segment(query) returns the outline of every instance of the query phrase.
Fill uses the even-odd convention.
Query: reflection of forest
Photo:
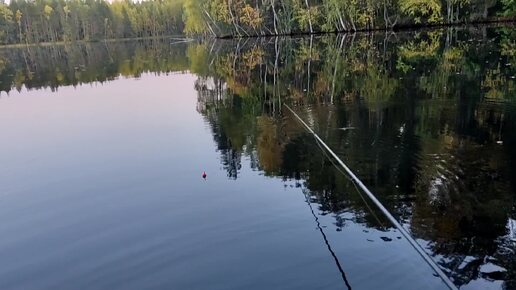
[[[337,228],[345,225],[338,214],[351,211],[355,213],[356,221],[378,228],[375,217],[355,193],[354,187],[324,156],[314,142],[280,105],[285,102],[295,105],[298,111],[398,217],[408,225],[415,236],[428,241],[432,252],[442,256],[440,262],[458,285],[467,285],[471,280],[504,281],[508,289],[516,286],[512,280],[515,272],[514,233],[516,178],[513,167],[516,162],[516,100],[515,79],[516,49],[513,32],[503,29],[492,30],[433,31],[409,35],[350,35],[316,38],[251,40],[210,46],[212,52],[202,56],[210,63],[209,70],[198,79],[199,110],[210,123],[229,177],[237,178],[243,154],[249,158],[253,166],[267,175],[302,181],[323,213],[335,214]]]
[[[96,43],[17,48],[6,48],[0,50],[0,92],[9,92],[12,88],[20,89],[24,86],[29,89],[47,87],[55,90],[60,86],[94,82],[104,82],[119,76],[138,76],[146,72],[163,73],[177,71],[186,71],[188,67],[188,61],[186,57],[186,44],[171,45],[160,41],[148,41],[144,42],[128,41],[126,42]]]
[[[355,221],[373,228],[388,224],[384,219],[379,222],[363,202],[352,183],[332,166],[314,141],[282,107],[283,102],[290,103],[348,164],[397,217],[409,226],[414,235],[429,242],[430,249],[443,257],[439,260],[460,286],[476,279],[503,280],[507,289],[516,287],[511,278],[515,276],[516,213],[514,209],[516,189],[516,97],[516,34],[509,28],[432,31],[406,34],[358,35],[339,35],[305,38],[243,39],[239,41],[198,42],[171,45],[161,41],[143,41],[0,49],[0,91],[7,92],[24,87],[31,89],[105,81],[120,77],[138,76],[145,72],[162,73],[189,71],[197,74],[198,110],[210,124],[228,176],[237,179],[245,155],[254,169],[263,171],[265,175],[294,180],[303,187],[322,213],[334,215],[337,229],[347,226],[342,213],[353,213]]]

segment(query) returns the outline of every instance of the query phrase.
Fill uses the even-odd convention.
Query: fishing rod
[[[353,172],[310,127],[300,118],[298,114],[287,105],[283,104],[314,137],[339,164],[346,172],[351,177],[352,181],[362,189],[370,199],[400,232],[411,245],[451,290],[458,290],[458,289],[444,272],[440,268],[436,263],[416,241],[412,237],[374,195]]]

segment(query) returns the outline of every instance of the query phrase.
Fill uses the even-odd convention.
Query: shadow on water
[[[244,156],[248,158],[253,169],[268,176],[296,182],[305,192],[307,202],[314,215],[333,215],[335,231],[343,230],[351,212],[353,221],[385,232],[389,224],[376,209],[371,209],[357,193],[353,184],[323,155],[315,142],[282,108],[283,103],[293,104],[301,116],[349,165],[395,216],[423,243],[456,285],[466,286],[473,281],[499,282],[500,287],[515,288],[516,192],[516,33],[512,28],[435,30],[400,34],[337,35],[305,38],[276,38],[171,44],[164,42],[130,42],[0,50],[0,90],[3,96],[12,89],[36,89],[46,87],[56,90],[61,86],[112,80],[119,77],[137,77],[145,72],[164,73],[191,71],[197,75],[198,111],[209,123],[228,178],[238,179]]]

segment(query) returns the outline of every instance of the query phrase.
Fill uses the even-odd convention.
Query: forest
[[[115,1],[111,3],[103,0],[13,0],[9,4],[5,4],[0,1],[0,44],[55,42],[71,42],[80,40],[89,41],[96,41],[104,39],[111,39],[134,38],[167,36],[182,34],[184,29],[182,12],[183,0],[169,0],[134,2],[130,1]]]
[[[383,29],[387,30],[410,26],[440,25],[489,21],[505,21],[513,19],[516,15],[516,0],[510,0],[313,0],[264,0],[260,1],[240,0],[161,0],[135,1],[123,0],[110,2],[102,0],[13,0],[7,3],[0,0],[0,44],[24,44],[50,42],[94,41],[109,39],[155,37],[188,34],[221,37],[240,37],[274,35],[287,35],[299,33],[342,32]]]
[[[187,0],[185,7],[185,33],[207,33],[220,37],[274,35],[286,35],[303,33],[338,32],[346,32],[364,30],[387,30],[403,27],[416,27],[503,20],[510,20],[515,16],[516,4],[515,0],[363,0],[279,0],[257,1],[233,0]]]

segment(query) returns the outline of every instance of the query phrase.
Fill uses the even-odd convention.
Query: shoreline
[[[516,25],[516,18],[499,18],[493,19],[479,21],[469,22],[464,21],[460,22],[450,23],[426,24],[414,24],[398,25],[390,29],[384,28],[368,28],[353,30],[318,31],[310,32],[297,32],[274,34],[264,34],[242,35],[225,35],[213,37],[217,39],[242,39],[249,38],[272,37],[280,37],[284,36],[288,37],[297,36],[323,35],[328,34],[355,33],[385,32],[391,32],[410,31],[443,28],[445,28],[475,26],[482,26],[509,25]]]
[[[8,44],[0,45],[0,49],[7,48],[12,48],[35,47],[43,47],[59,45],[63,45],[86,44],[101,43],[110,42],[114,42],[133,41],[144,40],[161,39],[178,37],[181,38],[188,38],[184,35],[168,35],[164,36],[143,37],[123,38],[116,38],[93,40],[86,40],[64,41],[50,42],[28,43],[29,44],[24,43],[20,43]]]
[[[320,31],[308,32],[299,32],[272,34],[233,35],[210,36],[209,38],[225,40],[238,39],[243,39],[267,37],[291,37],[300,36],[323,35],[332,34],[355,33],[390,32],[415,31],[442,28],[465,27],[471,26],[475,27],[480,26],[485,26],[492,27],[498,25],[502,26],[507,25],[507,26],[516,25],[516,18],[498,18],[486,20],[469,22],[464,21],[452,23],[424,24],[416,24],[398,25],[390,29],[384,28],[368,28],[353,30]],[[182,38],[187,39],[193,37],[185,35],[167,35],[163,36],[143,37],[121,38],[117,38],[93,40],[85,40],[65,41],[30,43],[17,43],[0,45],[0,49],[31,47],[45,47],[59,45],[89,44],[98,43],[133,41],[172,38]]]

